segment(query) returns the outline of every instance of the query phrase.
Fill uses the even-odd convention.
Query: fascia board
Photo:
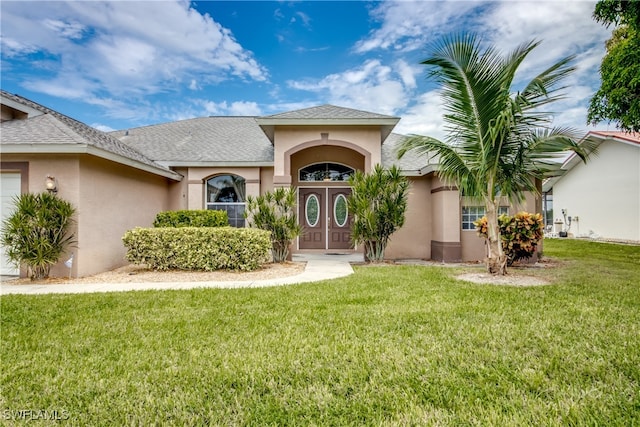
[[[156,161],[156,163],[166,167],[274,167],[274,162],[245,162],[223,161]]]
[[[27,114],[29,118],[39,116],[45,114],[41,111],[36,109],[15,101],[11,99],[5,98],[4,96],[0,96],[1,102],[4,105]]]
[[[88,154],[141,170],[165,177],[177,181],[181,181],[183,177],[179,174],[175,172],[154,167],[138,161],[86,144],[3,144],[0,148],[0,152],[11,154]]]

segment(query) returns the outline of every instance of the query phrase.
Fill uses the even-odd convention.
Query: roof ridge
[[[280,118],[297,119],[330,118],[335,119],[399,119],[398,117],[347,107],[338,106],[331,104],[320,105],[293,110],[283,112],[271,115],[258,117],[261,119],[282,119]]]
[[[616,138],[620,139],[640,145],[640,133],[636,132],[630,132],[619,130],[614,131],[606,130],[601,131],[597,130],[589,131],[587,135],[592,134],[604,137],[611,138]]]
[[[37,110],[53,118],[75,133],[76,135],[85,140],[87,144],[124,157],[167,171],[173,171],[149,158],[144,154],[109,134],[70,117],[64,114],[31,100],[16,94],[12,94],[0,89],[0,93],[5,97],[26,106]],[[117,149],[115,149],[109,146],[113,146]]]

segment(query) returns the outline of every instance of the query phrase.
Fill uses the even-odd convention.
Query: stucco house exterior
[[[387,167],[397,164],[411,182],[405,226],[393,235],[386,253],[388,259],[431,259],[446,262],[481,260],[485,255],[484,241],[477,236],[472,222],[485,214],[481,204],[462,197],[456,188],[440,181],[436,175],[438,164],[410,153],[398,160],[395,151],[403,136],[392,131],[401,118],[330,105],[325,105],[261,117],[204,117],[119,131],[106,134],[25,98],[2,91],[1,177],[3,201],[3,218],[9,212],[4,200],[20,193],[44,191],[47,176],[56,178],[58,195],[77,207],[76,240],[72,276],[85,276],[117,267],[126,263],[121,238],[125,231],[136,226],[149,227],[159,211],[185,209],[225,209],[232,226],[244,226],[243,212],[247,195],[257,196],[275,188],[293,186],[298,189],[298,214],[305,233],[294,244],[293,251],[363,251],[350,243],[350,221],[344,208],[350,189],[346,181],[357,169],[368,173],[377,163]],[[503,207],[513,213],[520,210],[541,212],[541,198],[530,194],[521,206]],[[51,274],[69,274],[61,261]],[[3,259],[3,275],[7,268]]]
[[[589,237],[616,240],[640,242],[640,134],[617,131],[591,131],[584,138],[597,145],[597,151],[591,156],[585,165],[575,154],[567,158],[561,168],[563,174],[544,182],[544,192],[553,196],[554,220],[572,237]]]

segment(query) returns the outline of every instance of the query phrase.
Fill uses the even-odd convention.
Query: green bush
[[[227,227],[191,227],[167,228],[137,228],[127,231],[123,237],[123,242],[127,250],[126,256],[127,260],[133,263],[146,265],[153,269],[160,270],[176,269],[181,270],[198,270],[211,271],[224,269],[248,271],[256,269],[269,260],[270,242],[270,233],[264,230]]]
[[[354,219],[352,229],[352,240],[356,243],[364,243],[365,260],[369,262],[383,262],[385,249],[392,234],[404,225],[409,185],[408,179],[400,174],[400,169],[394,165],[389,169],[385,169],[379,164],[368,174],[359,171],[349,179],[349,183],[352,187],[352,194],[348,199],[348,209]]]
[[[525,212],[521,212],[513,216],[501,215],[498,219],[503,250],[507,256],[507,262],[510,267],[516,261],[531,258],[536,252],[538,243],[543,237],[544,224],[541,214],[533,214]],[[479,236],[487,238],[487,219],[484,217],[474,222]]]
[[[154,227],[224,227],[229,225],[227,212],[219,210],[179,210],[177,211],[166,211],[158,213],[153,224]]]
[[[2,223],[2,243],[6,248],[6,256],[17,266],[26,265],[29,271],[29,275],[32,280],[40,279],[48,277],[52,265],[56,264],[69,245],[73,242],[74,236],[68,233],[75,210],[70,203],[51,193],[45,192],[39,194],[27,193],[23,194],[15,199],[15,212]]]
[[[278,188],[273,192],[268,192],[263,195],[256,198],[249,196],[247,199],[247,209],[245,216],[250,226],[269,231],[271,232],[272,253],[273,261],[278,263],[285,262],[289,254],[289,247],[295,238],[299,236],[302,232],[302,228],[298,222],[296,211],[296,192],[295,188]]]

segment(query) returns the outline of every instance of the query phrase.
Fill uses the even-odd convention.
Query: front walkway
[[[307,253],[293,255],[293,261],[300,262],[306,262],[305,270],[300,274],[293,276],[264,280],[242,281],[208,282],[165,282],[143,283],[107,283],[73,284],[12,284],[8,282],[0,282],[0,295],[15,294],[45,294],[78,293],[113,292],[139,290],[188,289],[197,288],[253,288],[285,285],[326,280],[347,276],[353,273],[350,262],[363,262],[363,255],[358,253],[344,254],[336,254]]]

